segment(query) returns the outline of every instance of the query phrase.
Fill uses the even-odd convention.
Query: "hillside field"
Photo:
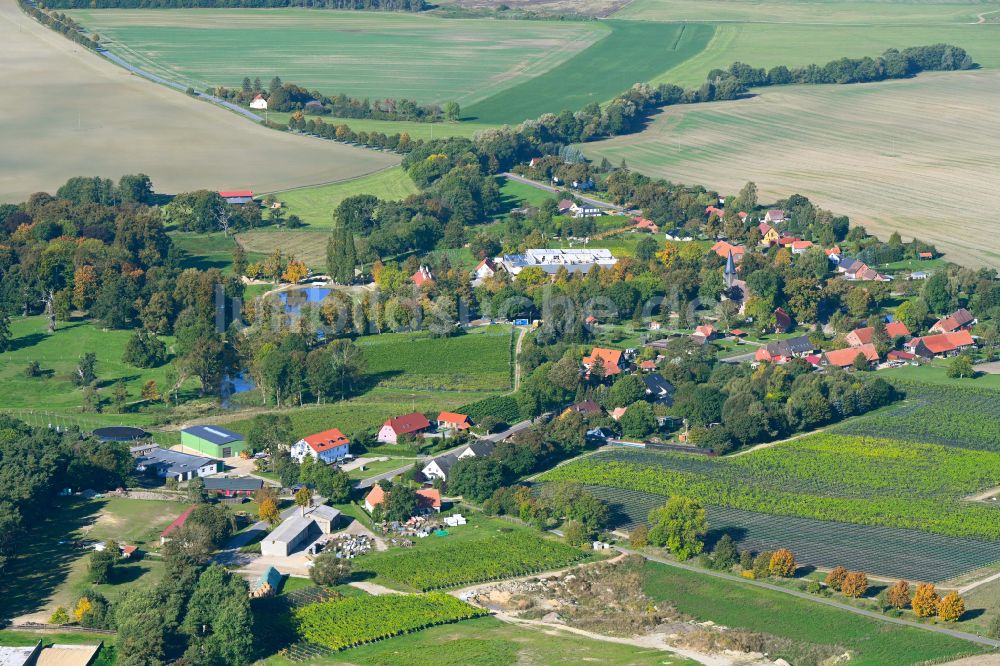
[[[273,76],[331,95],[342,93],[357,97],[414,99],[426,103],[455,100],[464,106],[552,68],[607,34],[607,29],[595,23],[502,21],[471,19],[450,20],[410,13],[319,11],[302,9],[208,10],[204,9],[134,10],[84,10],[69,12],[74,18],[109,41],[108,48],[136,65],[199,89],[216,85],[239,86],[244,77],[260,77],[266,86]]]
[[[401,167],[395,167],[356,179],[321,186],[302,188],[275,193],[275,197],[283,203],[288,215],[297,214],[311,229],[332,228],[333,224],[332,211],[345,199],[354,195],[366,194],[376,196],[384,200],[400,200],[418,192],[417,187]]]
[[[0,201],[20,202],[36,191],[53,191],[70,177],[86,174],[117,179],[125,173],[146,173],[152,178],[156,191],[170,193],[201,188],[247,188],[263,191],[341,180],[380,170],[399,162],[398,156],[273,132],[226,111],[133,75],[25,16],[12,0],[0,2],[0,40],[4,45],[4,72],[6,85],[18,92],[17,103],[7,106],[0,128]]]
[[[763,89],[758,96],[738,101],[669,108],[658,115],[644,132],[584,145],[590,159],[606,158],[617,164],[624,158],[632,169],[681,182],[706,184],[732,194],[750,179],[757,183],[763,202],[799,192],[825,208],[851,216],[851,221],[883,237],[898,230],[906,240],[914,236],[936,244],[951,260],[969,266],[996,265],[1000,262],[1000,244],[991,215],[959,214],[972,200],[980,210],[1000,210],[1000,191],[991,185],[1000,179],[1000,136],[993,130],[992,112],[1000,103],[1000,71],[932,73],[908,80],[848,86],[799,86]]]

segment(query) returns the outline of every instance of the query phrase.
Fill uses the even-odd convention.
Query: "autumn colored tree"
[[[70,623],[70,616],[64,607],[59,606],[52,614],[49,620],[49,624],[58,625],[64,625]]]
[[[794,556],[792,552],[785,547],[774,552],[769,563],[769,571],[771,575],[783,577],[789,577],[793,576],[797,568]]]
[[[153,402],[160,401],[162,397],[155,380],[148,380],[143,386],[141,390],[141,397],[145,400]]]
[[[910,603],[911,596],[909,583],[904,580],[899,580],[886,592],[886,601],[892,607],[900,610],[906,608]]]
[[[965,612],[965,604],[963,599],[954,589],[938,601],[937,611],[939,620],[950,622],[954,622],[960,619]]]
[[[936,614],[939,601],[939,597],[933,584],[919,584],[917,587],[911,603],[914,613],[919,617],[931,617]]]
[[[840,590],[847,573],[846,569],[842,566],[839,565],[829,572],[826,577],[825,582],[827,586],[835,590]]]
[[[295,504],[300,507],[303,516],[305,513],[305,509],[312,506],[312,492],[309,488],[304,486],[297,491],[294,496]]]
[[[73,612],[74,621],[80,622],[83,617],[92,609],[92,604],[87,597],[81,597],[78,602]]]
[[[267,521],[271,526],[278,524],[280,521],[280,513],[274,499],[267,497],[259,504],[258,514],[261,519]]]
[[[304,278],[308,275],[308,270],[304,262],[296,259],[291,259],[286,266],[282,275],[282,280],[291,283],[295,283]]]
[[[863,572],[857,571],[847,573],[843,580],[841,587],[841,591],[845,596],[853,598],[858,598],[864,595],[868,587],[868,578]]]

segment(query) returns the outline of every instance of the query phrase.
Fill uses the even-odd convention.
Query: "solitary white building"
[[[560,267],[565,267],[570,273],[579,272],[587,272],[595,266],[610,268],[616,264],[617,260],[608,249],[599,248],[595,249],[528,249],[523,254],[505,255],[497,259],[497,263],[501,265],[512,275],[517,275],[526,267],[537,266],[547,273],[555,274]]]

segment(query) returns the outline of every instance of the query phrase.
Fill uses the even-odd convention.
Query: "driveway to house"
[[[370,488],[380,481],[391,479],[413,468],[413,461],[404,466],[363,479],[357,482],[354,487],[358,489]],[[530,419],[518,423],[501,432],[479,437],[480,441],[490,441],[495,443],[503,440],[531,426],[537,419]],[[426,461],[453,452],[468,445],[463,444],[447,450],[439,452],[431,456],[423,456],[416,459],[418,461]],[[547,416],[543,414],[540,418]]]
[[[993,362],[983,363],[973,366],[974,370],[985,374],[1000,374],[1000,361],[995,361]]]

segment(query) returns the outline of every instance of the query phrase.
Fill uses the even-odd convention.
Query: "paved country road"
[[[182,84],[162,77],[137,67],[115,54],[105,49],[97,49],[99,54],[129,71],[139,76],[181,91],[186,91],[188,87]],[[235,112],[257,122],[263,122],[263,118],[237,105],[212,95],[201,92],[195,90],[195,96]]]
[[[552,193],[559,193],[567,189],[565,188],[558,188],[551,186],[505,171],[502,175],[506,178],[538,189]],[[586,203],[599,207],[607,208],[623,212],[629,212],[625,207],[609,202],[573,193],[577,198]]]
[[[360,480],[353,486],[357,489],[369,488],[382,480],[387,480],[392,478],[409,470],[414,466],[412,462],[404,466],[370,477]],[[480,440],[499,442],[531,426],[535,422],[532,420],[525,420],[508,428],[507,430],[480,438]],[[467,443],[437,453],[432,456],[425,456],[417,459],[418,461],[429,460],[434,457],[438,457],[462,448],[468,445]]]

